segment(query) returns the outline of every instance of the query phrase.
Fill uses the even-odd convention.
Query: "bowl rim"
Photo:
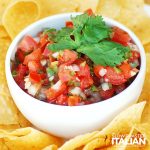
[[[82,14],[83,13],[77,12],[73,12],[71,13],[66,13],[58,14],[44,18],[33,23],[22,30],[15,38],[12,42],[8,49],[6,56],[5,63],[5,68],[7,83],[10,78],[12,83],[16,88],[16,86],[19,87],[21,94],[25,93],[27,97],[31,102],[31,98],[33,102],[38,103],[44,105],[49,105],[49,107],[56,107],[61,109],[64,108],[68,110],[73,109],[73,110],[77,109],[85,109],[92,108],[98,105],[100,105],[104,103],[108,103],[108,101],[112,103],[117,101],[117,97],[118,97],[129,91],[130,91],[130,89],[134,87],[145,73],[146,67],[146,58],[145,54],[144,49],[140,41],[134,33],[124,25],[114,20],[104,16],[101,17],[103,17],[106,24],[111,24],[111,26],[116,26],[127,32],[130,36],[134,42],[138,47],[140,53],[140,57],[141,63],[140,69],[138,74],[132,83],[124,90],[120,93],[106,100],[101,101],[96,103],[88,104],[90,105],[72,106],[66,106],[53,104],[42,101],[35,98],[31,96],[22,90],[14,80],[13,76],[12,76],[10,64],[11,60],[11,57],[14,50],[18,43],[23,37],[24,36],[29,33],[30,30],[36,26],[38,26],[49,20],[52,20],[61,17],[65,17],[73,15],[74,16]],[[10,77],[8,80],[7,76],[10,75]],[[9,84],[8,85],[9,87]]]

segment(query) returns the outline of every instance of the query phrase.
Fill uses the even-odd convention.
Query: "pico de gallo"
[[[28,35],[24,36],[18,46],[15,56],[15,60],[12,60],[12,74],[14,79],[21,89],[23,89],[25,92],[39,100],[58,105],[73,106],[86,105],[106,100],[120,93],[130,85],[138,73],[140,68],[140,55],[138,51],[138,48],[126,32],[115,26],[111,27],[105,24],[102,16],[98,16],[93,13],[91,9],[89,9],[83,14],[71,18],[71,20],[66,22],[66,26],[59,30],[50,28],[42,31],[35,37]]]

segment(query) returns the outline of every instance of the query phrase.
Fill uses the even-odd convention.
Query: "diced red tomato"
[[[131,76],[130,70],[131,72],[131,66],[127,63],[123,63],[123,64],[119,66],[119,67],[123,73],[123,74],[125,78],[125,79],[129,79]]]
[[[22,64],[23,63],[25,56],[24,52],[22,50],[18,49],[16,53],[16,57],[18,61],[19,60]]]
[[[30,52],[36,49],[38,45],[37,42],[30,36],[28,35],[24,37],[20,43],[18,47],[20,49],[25,52]]]
[[[23,77],[28,73],[28,69],[27,66],[23,65],[24,64],[19,64],[17,71],[18,69],[18,75]]]
[[[93,84],[93,80],[90,76],[88,77],[89,76],[80,78],[80,83],[81,89],[85,89],[89,87]]]
[[[69,65],[73,63],[78,57],[76,52],[71,50],[66,50],[68,49],[64,50],[62,56],[61,55],[58,59],[61,64],[65,64]]]
[[[80,77],[90,76],[90,67],[86,64],[82,64],[87,62],[84,62],[80,64],[79,67],[80,71],[76,74]]]
[[[42,55],[41,50],[42,49],[37,49],[35,50],[30,54],[26,56],[25,57],[23,64],[27,65],[29,61],[40,61],[41,55]]]
[[[94,65],[94,72],[96,76],[100,78],[101,77],[99,73],[101,69],[104,69],[104,67],[100,65],[96,65],[95,67]]]
[[[140,53],[136,51],[131,51],[131,58],[130,56],[129,61],[133,62],[138,59],[140,58]]]
[[[71,28],[73,28],[73,22],[71,21],[67,21],[66,23],[66,27]]]
[[[79,96],[69,96],[68,99],[68,106],[76,106],[80,103],[81,99]]]
[[[125,80],[124,76],[122,72],[118,73],[116,72],[114,68],[108,67],[106,67],[107,72],[105,76],[104,77],[105,81],[107,78],[108,82],[109,82],[114,85],[118,85],[122,84],[126,82],[126,78]]]
[[[36,61],[32,60],[28,62],[28,63],[29,72],[38,72],[43,69],[42,68],[42,67],[39,61]]]
[[[94,14],[92,10],[93,9],[88,9],[84,12],[86,13],[90,16],[92,16]]]
[[[67,87],[65,83],[62,83],[60,87],[58,88],[60,89],[56,89],[58,90],[51,88],[53,87],[49,88],[46,92],[46,94],[48,101],[49,102],[50,102],[55,99],[59,96],[64,93]]]
[[[124,84],[119,85],[115,86],[115,92],[118,94],[123,91],[126,87],[126,85]]]
[[[104,90],[100,90],[100,94],[102,98],[102,99],[106,99],[111,98],[114,94],[115,90],[113,88],[105,91]]]
[[[68,66],[65,65],[61,65],[59,68],[58,74],[59,78],[62,82],[67,82],[75,79],[75,72],[72,71],[65,68],[66,67]]]
[[[131,41],[131,37],[124,31],[117,27],[114,27],[113,30],[114,33],[113,34],[112,41],[122,44],[122,45],[127,46],[130,41]]]
[[[53,53],[46,47],[43,52],[42,55],[46,57],[47,57],[51,54]]]
[[[57,97],[56,102],[56,104],[61,105],[67,105],[68,96],[64,94],[61,94],[61,95]]]
[[[40,38],[39,46],[41,49],[45,49],[45,46],[49,43],[48,39],[48,35],[46,33],[45,35],[41,35]]]
[[[30,72],[29,77],[32,83],[38,83],[42,81],[41,75],[35,72]]]

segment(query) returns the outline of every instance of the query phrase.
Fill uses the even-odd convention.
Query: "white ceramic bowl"
[[[66,14],[62,14],[48,17],[37,22],[29,26],[20,33],[13,41],[9,48],[6,59],[6,75],[8,83],[9,88],[15,103],[19,109],[28,120],[34,125],[38,128],[55,135],[61,137],[68,138],[84,133],[92,131],[99,129],[103,127],[113,119],[115,115],[116,115],[121,111],[130,105],[136,102],[141,92],[144,80],[145,75],[146,61],[144,50],[140,42],[134,33],[121,24],[108,18],[104,18],[106,23],[111,26],[116,26],[122,29],[128,33],[138,47],[141,55],[141,67],[139,73],[136,78],[131,85],[119,94],[107,100],[89,105],[72,107],[66,106],[62,106],[51,104],[46,103],[38,100],[32,97],[27,94],[17,85],[12,76],[11,71],[10,60],[13,60],[18,44],[23,37],[28,34],[34,36],[40,31],[47,27],[50,27],[58,29],[65,26],[65,22],[69,20],[71,15],[75,16],[81,13],[68,13]]]

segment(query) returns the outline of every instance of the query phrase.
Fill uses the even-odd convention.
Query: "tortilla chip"
[[[46,17],[52,15],[60,13],[75,12],[78,7],[78,4],[75,2],[71,0],[55,0],[57,1],[51,0],[38,0],[38,2],[40,6],[40,18]]]
[[[0,24],[2,24],[2,16],[4,12],[11,0],[0,0]]]
[[[66,142],[60,149],[63,150],[73,150],[77,148],[87,144],[88,142],[92,140],[97,133],[99,133],[99,131],[95,131],[95,132],[84,134],[85,135],[80,135]]]
[[[107,138],[103,138],[99,137],[95,139],[94,139],[88,143],[84,146],[83,150],[94,150],[100,147],[101,147],[101,148],[106,146],[111,145],[111,139],[106,137]]]
[[[9,34],[12,39],[25,27],[35,21],[39,18],[39,6],[37,2],[38,1],[32,0],[23,0],[21,1],[13,1],[5,11],[2,18],[2,22],[6,30]],[[19,14],[21,15],[18,15]]]
[[[4,27],[5,26],[0,25],[0,38],[7,38],[9,36]]]
[[[62,140],[53,136],[46,134],[30,127],[26,127],[28,128],[22,128],[9,132],[4,130],[0,130],[0,138],[4,139],[3,140],[3,143],[9,148],[7,149],[16,150],[40,150],[45,147],[51,144],[54,144],[60,146],[62,142]]]
[[[145,0],[145,3],[150,4],[150,0]]]
[[[57,146],[53,144],[53,145],[48,146],[41,150],[57,150],[59,148]]]
[[[148,123],[142,123],[144,124],[139,124],[135,126],[135,129],[145,136],[147,141],[148,141],[149,145],[150,143],[150,124]]]
[[[150,52],[150,42],[146,44],[145,43],[144,48],[146,52]]]
[[[98,5],[97,8],[97,13],[101,15],[115,19],[118,15],[120,13],[121,7],[118,1],[116,0],[108,0],[110,1],[106,0],[100,0]]]
[[[75,2],[79,4],[79,6],[77,10],[77,11],[82,12],[83,12],[88,9],[90,8],[94,11],[92,12],[96,12],[99,1],[100,0],[74,0]]]
[[[140,123],[141,119],[141,117],[144,107],[146,103],[147,102],[141,102],[136,104],[135,104],[126,109],[115,117],[103,130],[102,128],[101,134],[103,134],[108,135],[113,133],[118,134],[122,134],[129,133],[131,128],[134,124]]]
[[[147,67],[146,72],[146,76],[143,89],[141,94],[139,98],[139,102],[144,101],[146,100],[147,102],[142,115],[142,121],[143,123],[147,122],[150,123],[150,53],[146,53],[147,63],[146,62]]]

